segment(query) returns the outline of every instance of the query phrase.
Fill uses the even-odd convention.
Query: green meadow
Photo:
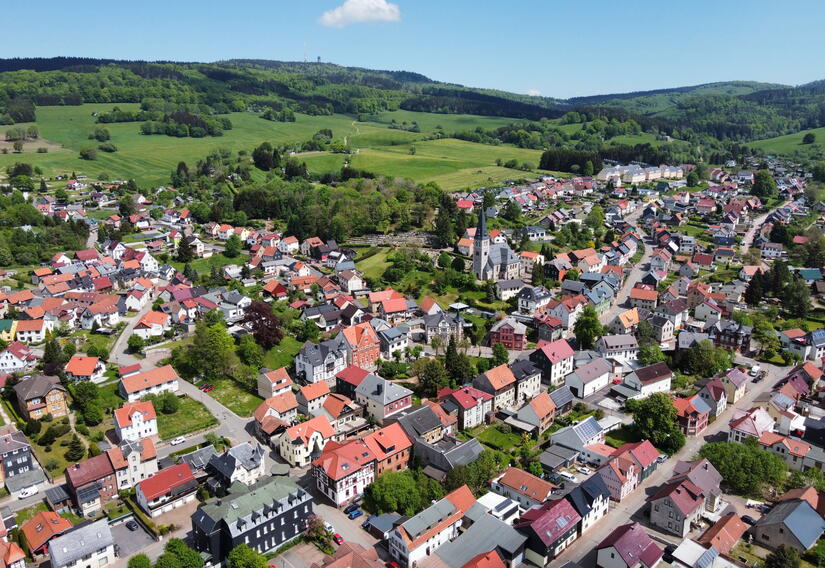
[[[263,120],[256,113],[244,112],[229,114],[233,127],[221,137],[193,138],[177,138],[160,135],[146,136],[139,134],[139,122],[105,124],[118,151],[114,153],[98,151],[96,161],[79,159],[79,151],[85,147],[97,147],[99,143],[88,136],[97,125],[95,115],[118,106],[123,109],[137,109],[137,104],[86,104],[78,106],[38,107],[36,123],[41,139],[26,143],[23,153],[0,154],[0,169],[21,160],[39,166],[46,176],[76,173],[95,179],[104,173],[111,179],[135,179],[142,184],[165,184],[179,160],[192,165],[215,148],[250,151],[263,141],[281,144],[306,141],[321,129],[331,129],[335,139],[348,142],[354,152],[350,156],[325,152],[309,152],[296,155],[314,174],[338,171],[347,159],[352,166],[382,175],[409,177],[418,182],[435,181],[447,189],[478,186],[524,176],[525,172],[497,167],[496,160],[515,160],[537,167],[541,152],[506,146],[485,145],[454,139],[425,140],[440,128],[447,133],[481,127],[494,128],[511,123],[517,119],[464,115],[448,115],[403,111],[383,112],[371,118],[378,122],[360,122],[347,115],[318,116],[298,115],[295,123],[282,123]],[[399,124],[417,122],[421,133],[388,128],[393,119]],[[38,147],[48,147],[48,153],[36,153]]]

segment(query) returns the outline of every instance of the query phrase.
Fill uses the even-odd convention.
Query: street
[[[719,434],[727,431],[728,423],[733,413],[734,406],[728,406],[724,413],[705,430],[701,436],[691,437],[680,451],[672,456],[644,481],[621,503],[611,503],[610,512],[554,560],[554,564],[562,564],[566,561],[576,561],[585,568],[595,566],[596,546],[600,543],[617,527],[634,520],[643,521],[643,511],[648,497],[672,476],[675,465],[678,461],[690,461],[708,441],[716,439]],[[759,395],[772,389],[776,382],[787,374],[787,369],[768,364],[759,363],[767,373],[766,378],[758,383],[748,383],[749,391],[736,403],[735,408],[748,409]],[[748,366],[756,364],[751,358],[739,357],[736,362]]]

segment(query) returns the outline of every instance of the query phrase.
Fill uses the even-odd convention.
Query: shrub
[[[46,147],[38,147],[37,149],[37,153],[48,153],[48,148]]]
[[[109,153],[117,152],[118,149],[117,149],[116,145],[110,142],[106,142],[106,143],[101,144],[97,147],[102,151]]]
[[[97,150],[91,147],[81,148],[79,155],[80,159],[92,161],[97,159]]]

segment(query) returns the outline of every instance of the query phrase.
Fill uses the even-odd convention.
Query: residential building
[[[433,314],[425,314],[422,318],[424,325],[424,338],[427,344],[431,343],[434,338],[438,338],[446,346],[452,338],[457,343],[463,339],[464,321],[462,317],[458,314],[440,311]]]
[[[335,386],[335,376],[347,367],[347,351],[346,346],[338,337],[317,344],[307,341],[303,346],[295,358],[295,370],[296,376],[310,383],[325,381],[329,387]]]
[[[677,397],[673,399],[673,404],[676,409],[676,413],[679,426],[685,436],[692,436],[701,434],[707,427],[710,414],[711,408],[698,394],[691,397]]]
[[[61,385],[57,376],[34,375],[23,379],[13,387],[17,399],[18,407],[21,413],[27,420],[41,419],[49,414],[54,418],[62,417],[68,415],[67,389]]]
[[[549,564],[563,551],[576,540],[578,535],[577,530],[581,517],[567,500],[562,499],[553,501],[548,501],[539,506],[526,511],[514,525],[516,529],[527,537],[525,552],[525,559],[537,566],[545,566]]]
[[[544,390],[541,383],[541,372],[532,362],[527,359],[519,359],[510,364],[510,369],[516,380],[516,396],[515,407],[519,408],[524,405],[527,401],[532,399]]]
[[[731,512],[724,515],[705,532],[697,541],[701,545],[709,549],[711,546],[721,554],[725,555],[729,555],[731,551],[744,535],[749,527],[741,519],[735,512]]]
[[[564,496],[580,516],[581,520],[578,525],[577,530],[579,536],[585,533],[597,522],[607,514],[609,509],[610,493],[601,476],[592,475],[574,487]]]
[[[622,362],[637,360],[639,348],[636,338],[632,335],[609,335],[601,337],[597,342],[596,350],[604,356]]]
[[[320,456],[312,461],[312,475],[315,479],[317,489],[338,507],[346,505],[364,493],[366,489],[375,479],[375,457],[363,440],[353,440],[345,443],[330,442],[325,446]]]
[[[577,368],[565,377],[565,384],[573,393],[576,397],[584,399],[594,394],[604,388],[608,386],[612,367],[605,358],[597,358]]]
[[[705,499],[704,495],[701,489],[688,479],[677,479],[664,484],[650,500],[651,511],[650,516],[650,521],[652,525],[666,532],[685,538],[691,529],[691,524],[696,522],[701,514]]]
[[[33,456],[31,445],[26,436],[12,425],[8,425],[0,428],[0,461],[2,481],[7,483],[9,479],[39,469]]]
[[[531,433],[535,433],[537,436],[542,434],[549,429],[555,419],[556,413],[556,406],[551,396],[545,391],[528,400],[516,413],[516,417],[521,423],[526,424],[532,427]]]
[[[331,394],[330,389],[325,380],[317,383],[312,383],[302,387],[298,391],[296,397],[298,405],[298,411],[302,414],[306,416],[312,415],[313,412],[321,408],[327,398]]]
[[[401,424],[396,422],[368,434],[361,439],[375,458],[375,473],[376,477],[387,471],[401,471],[407,469],[412,458],[412,443]]]
[[[384,420],[412,406],[412,391],[395,383],[390,382],[376,374],[368,374],[355,389],[355,400],[364,407],[366,413],[374,419],[376,423],[383,424]]]
[[[227,495],[210,499],[192,514],[192,541],[195,549],[203,553],[207,566],[218,566],[225,562],[231,550],[242,543],[259,553],[267,554],[304,533],[307,519],[313,514],[313,503],[311,495],[286,476],[273,476],[261,480],[251,487],[238,483],[232,484]]]
[[[534,363],[542,372],[542,378],[543,382],[556,386],[562,383],[567,375],[573,371],[574,352],[569,343],[563,339],[559,339],[549,342],[540,341],[536,349],[529,356],[530,361]]]
[[[283,432],[278,439],[277,448],[281,457],[293,467],[307,467],[313,459],[319,455],[327,443],[335,437],[335,432],[327,417],[322,415],[287,428]]]
[[[225,489],[230,487],[233,483],[239,482],[250,487],[266,474],[266,462],[263,448],[260,444],[247,441],[234,446],[219,454],[212,455],[207,466],[207,471],[213,475],[215,482]]]
[[[470,386],[464,386],[454,390],[446,388],[438,393],[438,397],[442,402],[442,407],[449,413],[456,411],[458,415],[458,427],[462,430],[474,428],[484,423],[485,418],[492,410],[493,395]]]
[[[116,562],[115,543],[109,526],[108,519],[104,517],[98,521],[82,523],[66,531],[52,539],[48,544],[48,550],[51,568],[79,568],[113,566]]]
[[[112,447],[105,452],[115,473],[115,480],[119,491],[126,491],[132,488],[141,481],[154,475],[158,470],[157,451],[151,438],[138,441],[123,441],[120,445]]]
[[[739,352],[749,352],[753,328],[733,321],[724,319],[710,323],[704,330],[709,335],[709,339],[713,342],[715,346]]]
[[[619,456],[610,459],[596,470],[596,475],[599,475],[609,490],[611,499],[615,501],[620,502],[632,492],[636,489],[639,481],[639,473],[635,461],[626,456]]]
[[[424,558],[434,553],[439,547],[458,536],[465,515],[476,501],[468,487],[465,485],[455,490],[423,511],[395,526],[389,535],[388,547],[391,558],[405,568],[411,568]]]
[[[130,402],[134,402],[150,394],[159,394],[163,392],[170,392],[177,393],[180,379],[177,373],[171,365],[165,365],[160,367],[144,371],[121,378],[120,385],[120,394]]]
[[[749,437],[753,437],[758,439],[766,432],[773,432],[775,424],[775,420],[764,408],[758,407],[754,407],[747,411],[738,409],[734,409],[734,413],[729,423],[729,428],[728,441],[744,442]]]
[[[87,356],[73,355],[67,363],[64,370],[68,379],[75,381],[83,381],[87,380],[98,384],[106,379],[104,375],[105,369],[104,363],[100,358]]]
[[[30,556],[38,556],[46,553],[49,542],[54,538],[72,528],[72,523],[55,512],[51,511],[39,511],[32,516],[32,518],[21,525],[20,529],[24,537],[27,550]]]
[[[664,552],[651,538],[637,521],[620,526],[613,530],[596,548],[597,553],[596,564],[597,568],[655,568],[662,559]]]
[[[497,344],[502,344],[509,350],[523,350],[526,339],[526,325],[511,317],[507,317],[494,324],[489,333],[489,345],[492,347]]]
[[[726,398],[729,404],[734,404],[739,401],[746,392],[746,387],[750,380],[747,374],[737,368],[721,373],[718,378],[722,383],[725,389],[726,394]]]
[[[493,492],[516,501],[522,508],[527,509],[540,505],[549,500],[554,492],[559,487],[547,481],[516,467],[509,467],[500,475],[492,480],[490,487]]]
[[[151,477],[140,482],[136,486],[135,499],[138,505],[149,517],[154,518],[171,511],[195,500],[198,483],[189,464],[185,462],[161,470]]]
[[[472,381],[474,387],[493,396],[493,410],[496,411],[500,409],[514,409],[516,404],[516,380],[511,370],[507,364],[502,364],[479,375]]]
[[[297,416],[298,404],[297,399],[291,389],[264,400],[256,409],[253,414],[257,431],[260,437],[266,442],[271,444],[271,438],[280,429],[289,426],[297,421]]]
[[[803,499],[794,499],[778,503],[758,520],[752,531],[755,543],[769,549],[775,549],[782,545],[792,548],[801,553],[811,549],[817,542],[825,530],[825,521],[809,502]]]
[[[724,385],[720,379],[710,379],[702,388],[697,395],[707,404],[710,409],[710,418],[717,418],[726,409],[727,403],[727,393]]]
[[[647,366],[639,368],[628,374],[625,378],[623,384],[619,387],[626,387],[627,391],[616,388],[613,389],[619,391],[621,395],[631,398],[638,399],[645,398],[657,392],[669,392],[671,387],[671,382],[673,377],[673,373],[664,361]]]
[[[101,454],[70,466],[65,469],[66,482],[68,491],[76,508],[82,516],[88,516],[101,510],[102,506],[116,497],[118,489],[116,475],[108,454]]]
[[[152,401],[139,401],[141,402],[125,403],[121,408],[114,410],[114,418],[115,432],[118,440],[138,441],[142,439],[157,436],[158,432],[157,417]]]
[[[347,363],[366,369],[374,369],[380,356],[380,342],[374,329],[369,322],[363,322],[346,328],[341,332],[343,336],[342,344],[347,350],[348,355],[347,359]]]
[[[282,367],[274,370],[262,369],[257,378],[257,391],[259,396],[266,399],[291,391],[292,381],[284,367]]]

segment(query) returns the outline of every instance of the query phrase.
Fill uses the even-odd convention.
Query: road
[[[617,315],[626,309],[625,304],[633,287],[644,275],[651,255],[653,251],[652,245],[648,244],[646,234],[641,228],[637,227],[637,231],[642,238],[644,249],[643,255],[639,262],[632,266],[630,271],[625,278],[622,287],[616,297],[611,307],[600,316],[600,320],[603,325],[610,325]],[[640,206],[625,219],[628,223],[634,223],[642,213],[644,206]]]
[[[126,366],[141,363],[141,361],[128,352],[128,340],[137,324],[145,314],[152,310],[153,303],[152,302],[153,298],[149,298],[145,306],[138,312],[134,316],[130,318],[126,326],[115,341],[110,351],[110,361],[117,363],[120,368]],[[166,281],[161,281],[158,287],[167,285]]]
[[[721,432],[726,432],[729,420],[733,413],[733,406],[729,406],[719,419],[710,424],[701,436],[688,438],[686,445],[663,464],[654,473],[638,486],[636,490],[621,503],[611,503],[611,508],[607,515],[554,560],[554,564],[560,565],[571,560],[578,562],[585,568],[595,565],[595,547],[608,536],[613,529],[633,520],[643,520],[642,513],[649,495],[672,476],[675,465],[678,461],[692,460],[704,444],[713,439]],[[748,388],[752,389],[735,405],[736,408],[749,409],[756,398],[763,393],[770,390],[787,372],[785,368],[767,364],[759,363],[767,373],[766,378],[759,383],[749,383]],[[753,360],[739,356],[737,363],[750,366],[757,363]]]
[[[766,220],[768,216],[779,208],[787,204],[786,202],[765,214],[758,217],[753,220],[750,227],[746,233],[740,246],[740,255],[745,255],[748,251],[753,242],[756,232]]]

